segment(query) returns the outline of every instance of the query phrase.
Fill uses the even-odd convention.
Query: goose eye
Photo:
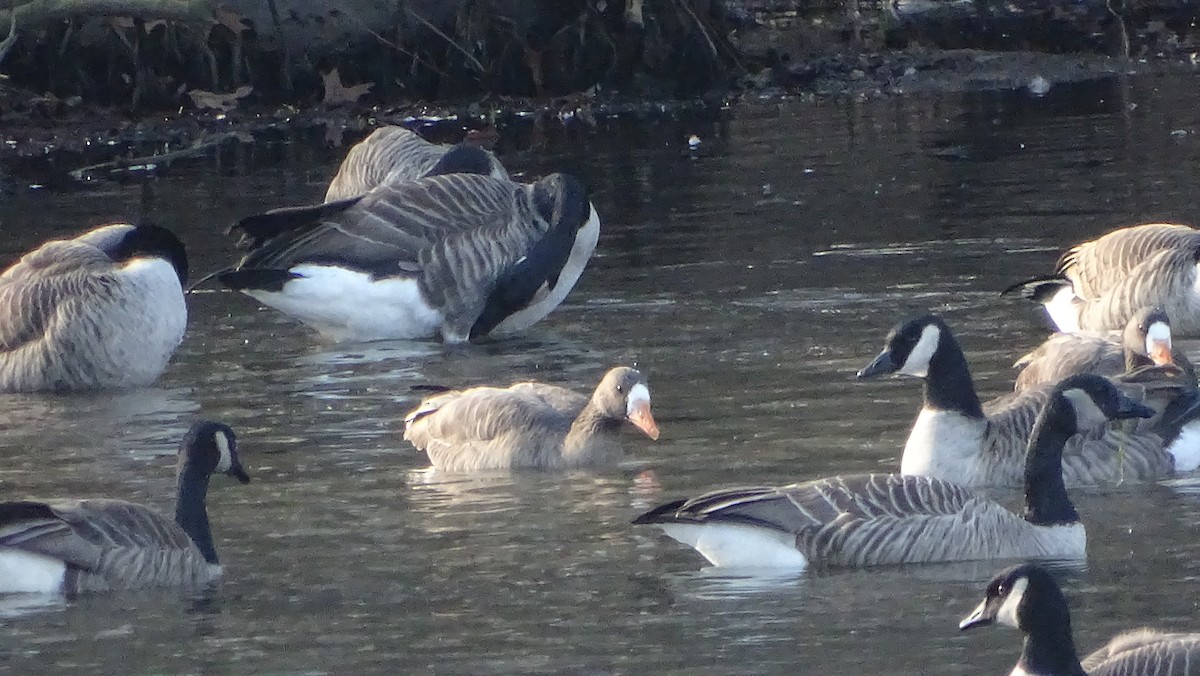
[[[623,385],[618,384],[616,388],[618,393],[623,393],[624,389]]]

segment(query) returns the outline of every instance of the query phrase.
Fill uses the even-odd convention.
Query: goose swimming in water
[[[183,291],[189,271],[184,245],[172,232],[158,226],[118,224],[99,227],[73,239],[48,241],[0,274],[0,391],[19,392],[50,390],[74,390],[145,385],[159,378],[184,336],[188,316]]]
[[[224,284],[303,322],[334,342],[441,337],[447,344],[523,331],[557,307],[580,277],[595,248],[601,223],[582,183],[567,174],[553,174],[527,185],[480,175],[458,173],[378,186],[364,196],[317,206],[277,210],[246,218],[233,226],[250,252],[232,269],[217,275]]]
[[[803,568],[811,564],[858,567],[888,564],[941,562],[1023,557],[1081,559],[1086,557],[1086,534],[1062,481],[1062,452],[1067,439],[1077,432],[1105,425],[1110,420],[1149,416],[1154,412],[1121,394],[1107,379],[1083,374],[1063,381],[1050,395],[1038,417],[1028,447],[1024,466],[1025,512],[1016,515],[994,501],[963,486],[935,478],[892,474],[868,474],[835,477],[782,487],[733,488],[665,504],[637,517],[632,523],[656,525],[675,540],[694,548],[715,566]]]

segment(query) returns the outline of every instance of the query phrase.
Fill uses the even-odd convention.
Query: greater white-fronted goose
[[[363,140],[351,148],[327,190],[324,202],[332,202],[366,194],[378,186],[414,180],[428,176],[453,173],[473,173],[487,175],[500,179],[509,179],[509,174],[491,152],[468,141],[455,145],[443,145],[430,143],[414,132],[401,127],[386,126],[375,130]]]
[[[48,241],[0,274],[0,391],[73,390],[146,385],[160,376],[184,336],[188,316],[183,291],[189,269],[184,246],[172,232],[158,226],[118,224],[99,227],[73,239]]]
[[[452,174],[378,186],[367,195],[318,206],[276,210],[244,219],[232,227],[250,251],[234,269],[218,274],[223,283],[307,324],[335,342],[440,337],[451,344],[491,334],[502,335],[525,330],[559,305],[579,278],[596,245],[601,224],[581,182],[566,174],[553,174],[529,185],[472,174]]]
[[[1200,633],[1169,633],[1148,629],[1139,629],[1121,634],[1080,662],[1074,642],[1068,603],[1059,586],[1050,573],[1039,565],[1026,563],[1005,569],[992,578],[979,605],[959,623],[960,631],[997,623],[1023,631],[1025,638],[1022,653],[1012,673],[1016,676],[1028,675],[1051,676],[1178,676],[1195,673],[1192,663],[1200,663]]]
[[[1052,392],[1037,419],[1024,464],[1025,514],[1016,515],[996,502],[964,486],[931,477],[890,474],[870,474],[835,477],[777,488],[734,488],[665,504],[637,517],[633,523],[659,526],[669,537],[692,547],[716,566],[803,568],[810,564],[837,566],[863,566],[1023,557],[1081,559],[1086,557],[1086,534],[1063,483],[1061,461],[1065,443],[1075,432],[1105,425],[1110,420],[1151,415],[1153,411],[1121,394],[1109,381],[1098,376],[1082,375],[1065,380]]]
[[[434,468],[455,472],[495,469],[566,469],[615,463],[624,455],[618,434],[623,423],[630,422],[650,438],[657,439],[660,432],[651,412],[650,396],[646,380],[638,370],[618,366],[608,371],[589,398],[566,388],[534,382],[520,382],[507,388],[481,387],[449,392],[428,398],[405,417],[405,439],[427,454]]]
[[[0,592],[74,593],[159,587],[199,588],[221,577],[221,568],[213,543],[206,506],[206,497],[211,475],[224,473],[246,484],[250,480],[239,461],[235,436],[229,426],[208,421],[195,422],[181,443],[178,461],[178,483],[174,521],[145,506],[118,500],[100,499],[0,502]]]
[[[924,315],[900,323],[888,334],[883,351],[857,375],[861,380],[892,372],[924,379],[924,403],[907,440],[901,460],[902,474],[931,476],[970,486],[1021,486],[1025,448],[1039,411],[1052,388],[1043,386],[980,404],[963,351],[944,320],[936,315]],[[1179,471],[1190,471],[1200,464],[1200,441],[1192,435],[1179,435],[1181,423],[1152,432],[1140,429],[1129,432],[1107,426],[1091,430],[1068,442],[1062,465],[1067,486],[1123,481],[1147,481]]]
[[[1200,232],[1188,226],[1172,224],[1145,224],[1115,230],[1097,239],[1073,247],[1060,258],[1054,274],[1024,281],[1009,287],[1008,291],[1020,290],[1024,296],[1043,304],[1052,320],[1062,332],[1121,330],[1139,307],[1160,306],[1172,319],[1176,336],[1200,337],[1200,292],[1197,261],[1200,256]]]

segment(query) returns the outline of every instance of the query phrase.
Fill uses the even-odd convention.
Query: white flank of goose
[[[223,283],[307,324],[332,341],[441,338],[449,343],[522,331],[546,316],[561,303],[579,278],[597,243],[601,223],[581,183],[566,174],[553,174],[529,185],[473,174],[452,174],[378,186],[365,196],[317,206],[282,209],[247,218],[232,227],[250,251],[234,269],[218,274]]]
[[[205,504],[210,476],[224,473],[246,484],[250,480],[239,461],[234,433],[227,425],[205,421],[194,424],[181,443],[177,473],[178,483],[174,521],[145,506],[111,499],[0,502],[0,593],[75,593],[159,587],[199,588],[220,578],[221,569],[212,538]]]
[[[495,469],[562,469],[613,464],[624,456],[618,433],[626,421],[656,441],[660,432],[651,412],[650,395],[646,380],[638,370],[619,366],[608,371],[589,398],[563,387],[533,382],[517,383],[507,388],[481,387],[444,393],[427,399],[405,417],[405,439],[427,454],[435,469],[458,472]]]
[[[1039,565],[1026,563],[1003,570],[990,580],[981,603],[959,623],[960,631],[995,623],[1019,629],[1025,636],[1022,652],[1012,674],[1048,676],[1180,676],[1194,672],[1190,665],[1200,662],[1200,633],[1169,633],[1148,629],[1139,629],[1119,635],[1081,662],[1075,647],[1068,603],[1059,586],[1050,573]]]
[[[1050,395],[1035,424],[1024,467],[1025,513],[1020,516],[966,487],[930,477],[889,474],[855,475],[829,478],[777,488],[734,488],[665,504],[637,517],[633,523],[659,526],[667,535],[695,549],[716,566],[802,568],[810,564],[857,567],[889,564],[941,562],[1020,557],[1078,559],[1086,557],[1086,534],[1063,484],[1061,466],[1063,446],[1076,431],[1103,426],[1111,420],[1152,415],[1151,410],[1121,394],[1110,382],[1098,376],[1082,375],[1065,380]]]
[[[156,226],[119,224],[99,227],[74,239],[49,241],[26,255],[0,275],[0,391],[72,390],[146,385],[160,376],[183,338],[188,317],[182,289],[189,270],[184,246],[172,232]]]

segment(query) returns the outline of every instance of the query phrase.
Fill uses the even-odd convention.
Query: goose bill
[[[893,373],[901,367],[895,363],[893,356],[890,350],[885,349],[868,365],[857,373],[857,379],[867,379],[879,375]]]
[[[642,401],[634,404],[632,409],[628,416],[629,421],[639,429],[647,436],[653,440],[657,440],[660,434],[658,426],[651,413],[650,405],[648,401]]]
[[[989,599],[985,598],[972,612],[962,619],[959,625],[960,632],[980,626],[986,626],[992,624],[994,620],[994,616],[989,607]]]
[[[1151,360],[1157,365],[1162,365],[1173,364],[1173,357],[1169,341],[1156,340],[1151,342],[1151,347],[1149,353]]]

